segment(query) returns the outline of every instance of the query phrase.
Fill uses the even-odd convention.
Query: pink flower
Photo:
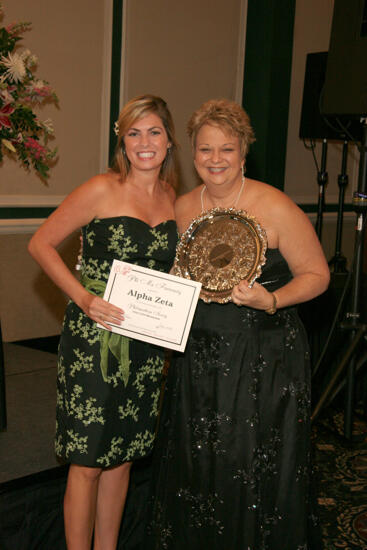
[[[51,97],[53,93],[53,91],[51,87],[47,85],[43,84],[43,82],[39,80],[39,83],[33,83],[25,88],[28,95],[25,100],[35,100],[42,101],[44,97],[45,98]]]
[[[6,28],[5,26],[6,33],[7,31],[10,35],[12,32],[12,31],[16,25],[16,23],[12,22],[14,23],[10,23]]]
[[[28,137],[25,142],[24,144],[25,148],[29,150],[29,151],[37,160],[42,159],[40,160],[45,160],[46,156],[47,153],[46,148],[39,144],[39,142],[33,138]]]
[[[8,104],[4,106],[4,107],[0,109],[0,127],[3,126],[6,128],[10,129],[11,127],[9,116],[10,115],[14,112],[14,108],[9,104]]]
[[[31,27],[31,23],[30,22],[26,22],[14,23],[14,22],[9,24],[9,25],[5,27],[6,32],[7,32],[12,36],[19,36]],[[0,16],[1,14],[1,9],[0,11]]]
[[[38,95],[45,97],[49,95],[51,95],[52,91],[50,86],[45,86],[41,88],[34,87],[34,92]]]

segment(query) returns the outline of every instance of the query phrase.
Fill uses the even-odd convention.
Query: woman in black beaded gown
[[[94,177],[73,191],[35,234],[28,249],[50,277],[71,299],[67,307],[59,349],[57,407],[56,453],[70,464],[64,503],[65,532],[68,550],[89,550],[94,532],[94,550],[115,550],[125,500],[132,461],[148,455],[153,445],[164,357],[164,351],[156,346],[128,339],[110,331],[109,323],[122,324],[124,319],[124,311],[102,300],[112,262],[116,259],[167,272],[172,265],[177,241],[177,229],[174,217],[176,166],[175,156],[176,144],[172,119],[165,102],[159,97],[146,95],[135,98],[125,105],[115,126],[118,139],[113,168],[106,173]],[[55,248],[70,234],[82,227],[83,251],[80,282],[70,273]],[[105,329],[97,328],[99,322]]]
[[[214,207],[233,208],[245,211],[256,218],[267,236],[266,260],[261,276],[252,287],[244,280],[234,287],[230,303],[222,304],[199,301],[185,353],[176,354],[169,369],[153,463],[152,487],[148,507],[147,535],[143,545],[143,550],[203,550],[306,550],[319,548],[313,536],[315,519],[310,494],[310,380],[308,348],[304,329],[297,315],[295,304],[311,299],[326,290],[329,279],[329,270],[317,237],[307,217],[285,194],[271,186],[243,177],[247,149],[254,138],[248,117],[241,107],[227,100],[212,100],[202,105],[191,117],[188,128],[192,142],[195,166],[204,183],[176,201],[176,218],[180,233],[185,232],[193,218]]]

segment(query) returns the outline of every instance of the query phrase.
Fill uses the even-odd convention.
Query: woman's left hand
[[[255,282],[251,288],[247,280],[241,280],[239,284],[234,287],[231,296],[232,301],[239,306],[245,305],[245,306],[260,310],[266,310],[271,308],[273,304],[273,299],[272,294],[268,291],[260,284]]]

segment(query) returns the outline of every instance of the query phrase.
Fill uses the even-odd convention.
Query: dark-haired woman
[[[169,271],[174,257],[177,235],[174,213],[176,170],[176,144],[172,119],[166,104],[160,97],[145,95],[132,99],[123,107],[116,125],[118,139],[113,168],[106,173],[93,177],[72,192],[34,235],[30,242],[29,251],[49,276],[72,299],[67,307],[59,351],[57,409],[56,453],[70,464],[64,503],[65,530],[68,550],[89,550],[94,532],[94,550],[115,550],[129,479],[131,462],[150,453],[153,443],[163,361],[163,350],[149,344],[127,339],[110,331],[109,323],[122,323],[124,318],[124,311],[102,300],[112,261],[116,259],[163,271]],[[64,264],[56,249],[65,238],[82,227],[83,249],[80,283]]]

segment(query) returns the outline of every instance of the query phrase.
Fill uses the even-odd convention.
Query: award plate
[[[192,221],[189,227],[182,235],[177,247],[173,273],[187,279],[195,280],[202,284],[200,298],[207,303],[212,302],[225,303],[229,301],[233,287],[245,278],[251,286],[261,273],[261,268],[265,262],[265,254],[267,246],[266,234],[255,218],[243,211],[232,208],[215,208],[203,213]]]

